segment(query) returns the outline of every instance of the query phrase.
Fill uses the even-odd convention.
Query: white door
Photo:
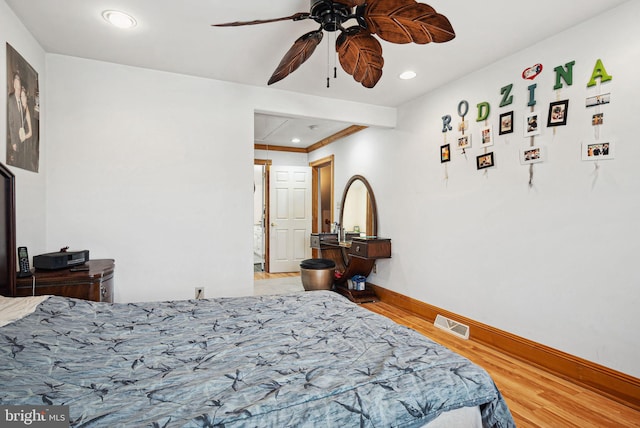
[[[270,170],[270,202],[269,206],[270,224],[270,234],[269,269],[271,273],[284,272],[294,272],[300,270],[299,264],[303,260],[311,257],[310,238],[312,220],[311,205],[311,167],[283,166],[272,166]]]

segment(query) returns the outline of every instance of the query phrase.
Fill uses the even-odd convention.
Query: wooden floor
[[[406,311],[382,302],[361,305],[364,307],[420,332],[435,341],[464,356],[484,368],[492,377],[507,402],[518,428],[535,427],[555,428],[576,427],[582,428],[595,427],[640,427],[640,413],[632,409],[544,371],[472,340],[464,340],[437,328],[430,323]]]
[[[274,279],[277,278],[293,277],[300,276],[300,272],[280,273],[254,272],[254,280]]]

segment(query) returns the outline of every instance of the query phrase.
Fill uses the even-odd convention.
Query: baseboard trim
[[[437,313],[470,326],[470,338],[539,367],[577,384],[595,391],[616,401],[640,411],[640,379],[634,377],[532,341],[512,334],[423,302],[373,284],[367,284],[372,286],[381,301],[411,312],[433,323]]]

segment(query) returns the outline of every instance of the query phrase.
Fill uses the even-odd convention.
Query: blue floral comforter
[[[332,292],[316,291],[287,295],[144,303],[116,304],[98,303],[53,296],[38,306],[34,313],[0,329],[0,404],[69,405],[71,426],[89,426],[284,427],[301,426],[318,427],[419,427],[445,411],[465,406],[480,406],[485,427],[514,427],[511,414],[489,375],[483,369],[412,330],[362,308]]]

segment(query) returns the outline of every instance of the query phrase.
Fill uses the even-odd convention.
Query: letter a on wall
[[[607,73],[605,68],[601,60],[602,59],[598,59],[595,65],[591,78],[587,84],[587,87],[591,87],[596,85],[596,79],[599,78],[601,83],[611,80],[612,76]]]

